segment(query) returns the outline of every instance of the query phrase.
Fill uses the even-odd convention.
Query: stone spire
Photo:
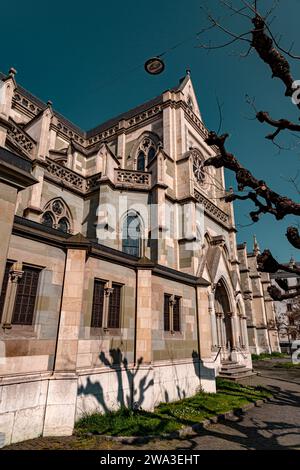
[[[258,242],[256,238],[256,235],[254,235],[253,238],[253,253],[257,256],[259,253],[260,255],[260,248]]]

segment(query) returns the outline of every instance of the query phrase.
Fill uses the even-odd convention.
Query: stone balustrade
[[[226,224],[229,224],[229,215],[224,212],[223,210],[218,207],[203,195],[199,193],[199,192],[195,190],[194,193],[195,198],[197,202],[203,205],[205,211],[218,221],[222,222]]]
[[[98,173],[87,178],[78,174],[72,170],[48,158],[47,160],[47,172],[49,176],[54,177],[55,180],[59,179],[61,183],[74,189],[78,190],[83,193],[89,192],[99,187],[99,180],[102,174]]]
[[[151,188],[151,174],[147,172],[137,171],[133,170],[119,169],[115,169],[115,183],[116,187],[128,188],[147,189],[147,190]]]
[[[7,131],[7,135],[8,139],[9,140],[18,147],[22,149],[26,155],[30,156],[31,157],[35,156],[36,146],[36,142],[27,134],[23,130],[23,129],[16,124],[14,123],[9,123],[11,124]]]

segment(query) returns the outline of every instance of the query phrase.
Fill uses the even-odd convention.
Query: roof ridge
[[[152,99],[151,99],[124,112],[112,117],[108,119],[96,126],[88,130],[84,130],[80,127],[75,124],[57,111],[53,107],[53,112],[55,116],[74,131],[79,134],[86,139],[93,137],[99,133],[106,130],[110,127],[112,127],[118,122],[123,119],[129,119],[135,115],[138,114],[155,105],[161,103],[164,91]],[[42,108],[42,110],[46,109],[47,105],[44,101],[37,97],[22,86],[17,83],[17,90],[21,93],[26,97],[35,103],[38,107]],[[180,89],[183,81],[188,77],[186,76],[181,78],[178,85],[176,87],[168,89],[167,91],[176,91]],[[0,71],[0,79],[6,78],[7,75]]]

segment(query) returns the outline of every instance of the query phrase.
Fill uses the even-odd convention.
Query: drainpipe
[[[66,270],[67,258],[68,253],[68,249],[67,248],[65,255],[64,269],[63,276],[62,288],[61,295],[59,311],[59,315],[57,332],[56,339],[54,357],[53,363],[52,376],[54,373],[56,364],[58,345],[59,333],[60,329],[61,319],[62,306],[63,300],[64,287],[65,283]]]
[[[62,305],[64,288],[66,271],[67,255],[67,250],[65,256],[64,268],[62,285],[61,296],[60,304],[59,309],[59,315],[57,331],[56,338],[55,348],[51,376],[48,380],[47,387],[47,391],[46,395],[44,412],[43,421],[43,429],[42,433],[44,433],[44,428],[46,415],[48,400],[49,390],[50,378],[54,375],[56,362],[58,345],[59,333],[60,329],[61,317]]]

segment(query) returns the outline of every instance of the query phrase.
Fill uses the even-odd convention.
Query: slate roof
[[[138,114],[162,102],[162,94],[140,105],[109,120],[86,132],[86,137],[89,138],[113,126],[123,119],[129,119],[137,114]]]
[[[110,119],[90,130],[86,131],[83,130],[70,121],[54,109],[53,110],[55,115],[58,119],[72,130],[81,136],[88,139],[105,130],[117,124],[120,120],[125,119],[129,119],[134,116],[152,107],[161,103],[163,94],[160,94],[154,98],[117,116]],[[37,106],[43,110],[46,108],[47,104],[29,92],[24,88],[17,83],[17,90],[31,101]],[[172,91],[176,91],[181,89],[188,79],[188,76],[183,77],[185,78],[180,79],[179,83],[176,87],[169,89]],[[0,79],[4,79],[8,76],[0,72]]]

